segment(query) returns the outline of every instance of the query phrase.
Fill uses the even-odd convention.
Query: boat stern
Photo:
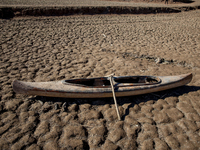
[[[193,75],[192,73],[190,73],[186,74],[180,75],[182,79],[183,81],[184,79],[184,85],[190,83],[192,79]]]
[[[160,77],[162,81],[162,84],[166,86],[166,85],[168,86],[167,89],[172,88],[173,88],[185,85],[191,82],[193,76],[192,73],[187,73],[189,74],[185,74],[177,76],[162,76]]]

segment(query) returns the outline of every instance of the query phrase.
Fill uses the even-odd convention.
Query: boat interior
[[[136,76],[134,77],[114,77],[114,85],[127,86],[135,85],[156,84],[160,82],[160,79],[152,76],[153,77],[147,76]],[[80,86],[84,86],[101,87],[106,87],[110,86],[110,82],[109,78],[105,77],[106,78],[94,78],[78,79],[66,80],[65,79],[64,84],[75,84]]]

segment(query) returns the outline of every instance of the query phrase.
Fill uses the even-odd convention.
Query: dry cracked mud
[[[145,150],[150,149],[198,149],[200,146],[200,80],[199,81],[200,73],[200,10],[172,14],[142,15],[99,15],[56,17],[35,17],[15,18],[8,20],[0,19],[0,26],[0,121],[0,149],[24,149],[31,150],[44,149],[48,150],[53,149],[133,149]],[[96,99],[81,99],[53,98],[34,96],[19,95],[14,93],[11,86],[12,81],[16,79],[27,81],[48,81],[77,78],[98,77],[114,73],[118,76],[125,75],[175,75],[188,73],[192,72],[194,76],[192,81],[189,85],[161,92],[137,96],[117,98],[120,114],[123,120],[118,122],[114,103],[112,98]]]

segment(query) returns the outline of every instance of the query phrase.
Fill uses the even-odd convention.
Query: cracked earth
[[[143,150],[150,149],[198,149],[200,146],[200,80],[200,10],[170,14],[140,15],[96,15],[53,17],[19,17],[8,20],[0,19],[0,88],[0,149],[25,149],[29,150],[46,149],[135,149]],[[126,75],[175,75],[188,73],[193,72],[193,80],[189,85],[161,92],[137,96],[117,98],[120,114],[123,120],[118,122],[114,103],[112,98],[98,99],[79,99],[53,98],[34,96],[19,95],[14,93],[11,86],[12,81],[16,79],[26,81],[50,81],[66,79],[94,77],[104,76],[113,73],[117,76]]]

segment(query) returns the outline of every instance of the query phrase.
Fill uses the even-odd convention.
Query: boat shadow
[[[170,97],[178,97],[188,93],[193,92],[200,90],[200,86],[189,86],[185,85],[185,86],[178,87],[176,88],[163,91],[152,93],[142,95],[134,96],[135,100],[134,102],[129,105],[125,111],[125,113],[122,117],[122,120],[126,119],[125,118],[129,113],[129,108],[134,107],[135,104],[138,104],[144,102],[152,101],[152,103],[154,103],[159,100],[162,99],[164,99]],[[130,98],[131,100],[131,97]]]
[[[134,107],[134,105],[144,102],[152,101],[154,103],[160,99],[164,99],[170,97],[176,97],[186,94],[200,90],[200,86],[189,86],[185,85],[187,86],[183,86],[176,88],[167,90],[154,93],[152,93],[140,95],[125,97],[117,97],[117,102],[119,106],[124,106],[122,105],[127,104],[128,106],[125,111],[125,113],[122,117],[122,120],[126,119],[125,118],[129,113],[129,108]],[[58,102],[63,104],[62,105],[68,106],[72,104],[78,104],[76,105],[86,104],[97,105],[114,104],[114,102],[113,98],[71,98],[65,98],[49,97],[41,96],[37,96],[31,99],[34,100],[38,100],[43,102],[43,103],[47,102],[56,103]]]

